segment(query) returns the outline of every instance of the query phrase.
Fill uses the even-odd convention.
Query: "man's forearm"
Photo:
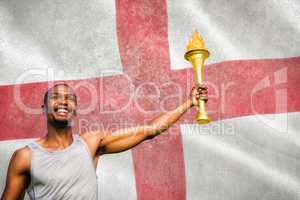
[[[121,139],[126,138],[130,135],[142,134],[145,138],[157,135],[159,134],[168,128],[178,120],[188,109],[192,107],[192,101],[188,98],[186,101],[176,108],[175,109],[161,114],[152,120],[148,125],[144,125],[135,127],[127,128],[118,130],[113,133],[113,135],[118,136],[116,139]]]
[[[175,109],[162,114],[154,119],[150,124],[150,126],[153,128],[149,131],[148,135],[151,136],[155,136],[159,134],[167,129],[177,121],[187,110],[193,106],[192,100],[191,99],[187,99],[186,101]]]
[[[112,133],[112,135],[107,136],[102,140],[101,144],[102,148],[101,149],[102,153],[116,153],[127,150],[133,147],[147,139],[153,138],[161,133],[167,129],[173,124],[193,105],[191,100],[187,100],[182,104],[175,109],[162,114],[154,119],[149,125],[146,125],[128,128],[118,130]]]
[[[147,139],[153,138],[169,128],[172,125],[190,108],[194,105],[198,105],[199,100],[202,95],[203,100],[207,99],[207,92],[205,87],[197,86],[192,89],[190,97],[183,103],[175,109],[161,114],[161,115],[155,118],[147,125],[145,125],[134,127],[122,129],[114,132],[110,135],[108,135],[101,140],[99,148],[101,148],[103,153],[114,153],[126,150],[131,148]]]

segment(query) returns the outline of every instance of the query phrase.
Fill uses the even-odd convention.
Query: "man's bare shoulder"
[[[24,147],[19,149],[18,149],[14,152],[12,156],[10,161],[11,165],[13,165],[15,169],[19,171],[20,172],[29,172],[30,168],[31,158],[31,149],[27,146]]]
[[[96,130],[94,131],[90,131],[82,133],[80,135],[81,138],[88,141],[91,140],[95,141],[95,140],[99,141],[105,137],[106,136],[112,133],[109,133],[111,132],[100,130]]]
[[[88,145],[92,151],[93,152],[97,152],[99,145],[101,142],[106,136],[112,134],[108,131],[98,130],[94,131],[92,131],[81,133],[80,136]]]

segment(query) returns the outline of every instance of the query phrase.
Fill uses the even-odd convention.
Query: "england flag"
[[[197,30],[203,37],[210,54],[204,65],[204,79],[209,91],[207,110],[212,119],[211,124],[200,126],[194,121],[195,109],[189,110],[175,125],[153,140],[149,140],[126,152],[100,157],[97,172],[99,199],[180,200],[250,200],[254,199],[277,200],[300,200],[300,10],[300,2],[296,0],[232,1],[178,0],[117,0],[98,1],[94,0],[0,0],[0,195],[4,188],[9,159],[15,150],[46,134],[46,120],[41,108],[45,91],[55,83],[63,81],[71,85],[78,97],[79,110],[74,129],[79,134],[89,130],[103,129],[112,131],[122,128],[145,124],[161,113],[173,109],[185,100],[194,84],[194,72],[190,64],[183,58],[192,30]]]

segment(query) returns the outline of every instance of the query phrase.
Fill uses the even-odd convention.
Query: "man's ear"
[[[45,105],[43,105],[45,104],[41,105],[41,107],[44,113],[45,109]]]

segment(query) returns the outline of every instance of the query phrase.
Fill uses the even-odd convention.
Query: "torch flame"
[[[192,36],[187,46],[187,51],[189,51],[199,49],[205,49],[206,51],[206,48],[203,40],[199,34],[197,30],[195,30],[192,34]]]

